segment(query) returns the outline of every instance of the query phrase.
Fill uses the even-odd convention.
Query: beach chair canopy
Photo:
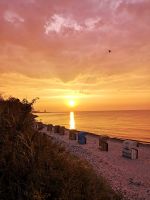
[[[138,142],[136,141],[129,140],[125,140],[123,143],[123,148],[131,149],[132,148],[136,148],[138,146]]]
[[[107,142],[107,140],[110,138],[106,135],[100,135],[99,138],[99,140]]]
[[[78,137],[85,137],[86,135],[86,133],[82,131],[78,133]]]

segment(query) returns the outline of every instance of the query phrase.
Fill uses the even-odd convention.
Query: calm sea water
[[[74,112],[74,118],[75,128],[78,130],[82,130],[93,133],[96,133],[97,135],[106,134],[112,137],[131,139],[133,139],[150,143],[150,111],[101,111],[99,112]],[[54,125],[62,125],[69,129],[70,126],[70,113],[64,112],[56,112],[54,113],[39,113],[36,115],[40,116],[36,119],[45,123],[50,123]],[[74,120],[72,119],[71,119],[72,122]]]

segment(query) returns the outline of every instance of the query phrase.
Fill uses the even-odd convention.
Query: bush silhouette
[[[88,164],[69,154],[60,144],[56,144],[53,139],[39,132],[34,129],[35,121],[34,116],[32,113],[32,106],[35,101],[29,102],[26,100],[21,101],[18,99],[12,97],[5,100],[1,97],[0,102],[0,199],[3,200],[117,200],[121,199],[120,195],[114,193],[110,187],[106,183],[102,177],[97,177],[92,168]]]

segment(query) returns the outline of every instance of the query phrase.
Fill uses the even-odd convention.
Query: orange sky
[[[52,111],[64,111],[69,109],[66,103],[69,99],[76,99],[76,110],[109,110],[132,109],[150,109],[150,16],[149,12],[150,8],[150,0],[77,0],[0,0],[0,93],[5,97],[12,96],[31,99],[36,97],[40,98],[36,104],[34,109]],[[107,52],[111,48],[111,53]]]

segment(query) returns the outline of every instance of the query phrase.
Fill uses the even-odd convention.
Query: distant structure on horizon
[[[33,113],[51,113],[51,112],[44,110],[45,111],[34,110]]]

